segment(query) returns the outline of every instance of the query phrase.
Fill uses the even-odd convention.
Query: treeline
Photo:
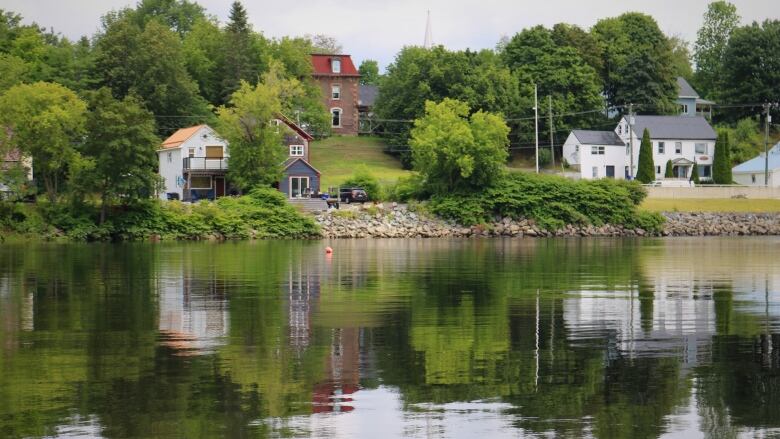
[[[427,99],[438,102],[447,97],[467,102],[472,111],[500,112],[511,125],[511,149],[531,148],[534,143],[534,83],[538,87],[540,122],[540,141],[542,145],[559,144],[572,128],[608,130],[614,128],[614,117],[628,112],[630,103],[638,114],[677,114],[677,77],[685,77],[704,98],[717,101],[715,121],[732,127],[745,118],[754,118],[741,123],[740,134],[731,138],[744,141],[734,148],[747,150],[734,155],[735,160],[753,154],[757,146],[745,129],[757,126],[756,115],[760,113],[762,102],[780,102],[780,20],[771,20],[740,27],[736,7],[726,1],[716,1],[709,5],[692,51],[687,42],[678,37],[665,35],[651,16],[634,12],[600,20],[589,30],[563,23],[548,28],[536,26],[499,41],[495,50],[469,51],[450,51],[441,46],[428,50],[418,47],[403,47],[383,77],[375,112],[379,118],[394,121],[385,123],[385,134],[391,138],[392,151],[400,155],[407,165],[412,164],[409,143],[410,121],[423,116]],[[553,114],[551,140],[549,112]]]

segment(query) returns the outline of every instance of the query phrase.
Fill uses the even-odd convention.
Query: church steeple
[[[425,35],[423,48],[430,49],[433,45],[432,33],[430,15],[430,10],[428,10],[427,13],[427,17]]]

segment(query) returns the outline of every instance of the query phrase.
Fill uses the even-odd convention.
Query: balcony
[[[183,163],[183,171],[226,171],[228,168],[228,158],[215,158],[193,157],[185,157]]]

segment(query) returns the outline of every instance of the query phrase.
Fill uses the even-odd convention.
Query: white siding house
[[[613,131],[597,131],[573,130],[563,145],[563,159],[577,172],[578,178],[587,179],[602,178],[606,177],[624,179],[626,175],[627,165],[627,154],[625,144]]]
[[[756,157],[732,168],[732,175],[734,182],[742,185],[753,186],[765,186],[765,178],[766,160],[763,153]],[[780,142],[770,149],[768,160],[768,186],[773,187],[780,187]]]
[[[183,200],[213,198],[224,195],[227,191],[227,187],[225,177],[229,155],[227,142],[220,138],[214,130],[207,125],[200,125],[191,127],[180,129],[163,142],[162,147],[158,152],[159,172],[164,181],[164,187],[160,194],[161,199],[176,198]]]

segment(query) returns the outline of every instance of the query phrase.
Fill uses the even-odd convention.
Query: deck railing
[[[216,171],[228,169],[228,158],[215,158],[193,157],[186,157],[183,162],[183,168],[185,171],[196,170],[214,170]]]

